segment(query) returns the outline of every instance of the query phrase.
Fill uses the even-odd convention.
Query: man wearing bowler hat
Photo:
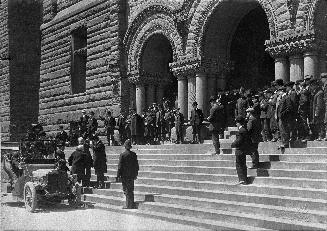
[[[244,117],[242,116],[237,116],[235,120],[236,124],[237,127],[239,131],[234,142],[232,143],[232,147],[237,149],[235,150],[236,162],[236,168],[239,180],[239,184],[242,185],[246,185],[247,183],[247,172],[246,159],[246,155],[249,154],[250,145],[251,141],[245,124],[246,122]]]
[[[217,155],[221,154],[220,153],[219,132],[223,129],[224,125],[224,107],[220,102],[218,99],[218,103],[215,98],[211,97],[209,101],[211,106],[210,113],[209,117],[206,119],[210,122],[209,129],[210,133],[211,131],[213,145],[215,149],[215,153],[212,154]]]
[[[126,140],[124,144],[125,150],[124,152],[120,154],[117,175],[117,181],[121,180],[124,193],[126,197],[126,206],[122,207],[125,209],[135,209],[136,207],[134,201],[134,180],[136,180],[138,175],[139,167],[139,166],[136,153],[131,151],[132,146],[131,141],[130,139]]]
[[[193,143],[199,143],[202,141],[201,138],[201,125],[203,121],[203,113],[201,109],[197,108],[198,105],[197,102],[193,102],[192,104],[193,108],[191,111],[190,123],[192,127],[193,133]]]

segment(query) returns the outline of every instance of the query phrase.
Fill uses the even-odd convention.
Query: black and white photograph
[[[327,0],[0,0],[0,101],[1,177],[0,230],[36,231],[126,231],[174,231],[235,230],[254,231],[277,230],[306,231],[327,230]]]

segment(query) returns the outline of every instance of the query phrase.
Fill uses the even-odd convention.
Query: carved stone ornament
[[[265,50],[273,57],[280,57],[303,53],[307,51],[312,51],[321,49],[321,48],[326,46],[326,41],[320,40],[322,39],[317,39],[316,33],[312,30],[311,31],[307,31],[303,33],[289,36],[271,40],[267,40],[265,44],[266,45],[266,49]]]
[[[296,23],[296,18],[299,5],[300,1],[298,0],[287,0],[287,6],[290,16],[291,27],[294,28]]]

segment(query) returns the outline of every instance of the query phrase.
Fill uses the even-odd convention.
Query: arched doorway
[[[161,103],[164,98],[168,100],[173,103],[175,102],[177,94],[177,80],[172,74],[169,68],[169,63],[173,62],[173,50],[169,40],[165,36],[161,34],[154,34],[147,40],[144,46],[143,51],[141,55],[141,72],[145,79],[152,79],[145,86],[145,106],[147,107],[154,103]]]
[[[234,89],[242,86],[246,88],[259,88],[269,84],[274,78],[274,61],[265,50],[265,40],[268,40],[270,34],[268,20],[264,10],[258,1],[252,0],[247,1],[224,1],[217,5],[212,13],[206,25],[204,36],[202,43],[202,55],[204,59],[210,62],[217,62],[216,70],[210,70],[208,74],[215,76],[214,84],[209,84],[216,89]]]

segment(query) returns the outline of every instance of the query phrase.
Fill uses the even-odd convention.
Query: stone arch
[[[202,0],[200,4],[198,5],[193,18],[190,24],[188,39],[186,50],[186,55],[193,57],[202,57],[202,43],[207,24],[211,16],[215,11],[219,4],[225,1],[223,0],[213,0],[209,1],[205,0]],[[253,2],[259,3],[265,12],[267,17],[269,26],[270,34],[270,38],[274,38],[278,36],[279,31],[278,30],[278,26],[277,19],[273,5],[270,0],[253,0]]]
[[[314,0],[308,7],[308,8],[305,14],[307,15],[306,26],[305,24],[306,30],[320,30],[319,32],[323,32],[326,37],[327,35],[327,27],[326,29],[327,21],[327,2],[323,0]]]
[[[126,47],[128,66],[128,72],[140,71],[140,63],[141,55],[147,41],[152,35],[157,34],[161,34],[167,38],[171,45],[173,50],[173,60],[175,61],[181,56],[183,52],[182,47],[182,40],[180,36],[177,31],[172,18],[166,15],[161,13],[162,14],[156,14],[149,17],[144,20],[137,29],[131,38],[126,38],[127,43]]]

